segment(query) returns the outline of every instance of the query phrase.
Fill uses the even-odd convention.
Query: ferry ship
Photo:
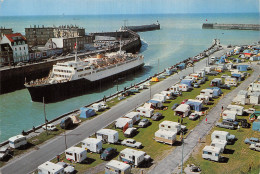
[[[142,68],[144,65],[144,56],[130,53],[127,53],[120,48],[119,52],[115,52],[104,54],[98,54],[94,57],[79,59],[76,52],[75,56],[75,60],[71,61],[63,62],[55,64],[50,72],[48,77],[42,79],[38,79],[34,81],[26,82],[25,86],[28,90],[31,96],[32,101],[39,102],[43,102],[43,96],[44,98],[44,102],[49,103],[64,100],[72,97],[81,95],[87,93],[90,88],[94,89],[103,81],[111,81],[111,79],[116,79],[130,71],[135,71]]]

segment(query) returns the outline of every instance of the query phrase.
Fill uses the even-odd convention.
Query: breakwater
[[[215,29],[232,30],[260,30],[260,25],[258,24],[226,24],[210,23],[203,23],[202,28],[203,29]]]
[[[47,59],[46,61],[37,63],[30,64],[23,66],[17,66],[5,67],[0,69],[0,94],[2,94],[15,91],[16,90],[23,89],[25,81],[29,81],[45,77],[47,77],[54,64],[61,61],[65,61],[74,60],[74,56],[63,56],[65,57],[60,57],[53,59]],[[124,42],[122,46],[122,49],[128,52],[132,52],[134,53],[139,51],[141,47],[141,43],[140,36],[136,33],[132,31],[126,30],[127,31],[115,32],[90,33],[92,34],[90,35],[96,36],[98,35],[115,37],[120,38],[120,37],[124,38]],[[119,46],[115,46],[108,49],[104,49],[98,50],[99,53],[106,52],[115,51],[119,50]],[[87,53],[78,54],[79,59],[80,58],[84,58],[82,57],[87,56],[97,54],[97,52],[85,52]]]
[[[160,30],[160,24],[158,23],[156,24],[145,25],[135,26],[124,26],[119,29],[122,30],[130,30],[136,32],[152,31],[153,30]]]

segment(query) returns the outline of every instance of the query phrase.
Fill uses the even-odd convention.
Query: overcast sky
[[[0,16],[8,16],[31,15],[76,15],[99,14],[154,14],[177,13],[245,13],[251,12],[254,13],[259,13],[260,6],[259,5],[259,0],[0,0]]]

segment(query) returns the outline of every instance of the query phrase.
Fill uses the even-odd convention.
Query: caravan
[[[150,160],[150,156],[148,155],[146,155],[146,153],[142,151],[135,150],[133,149],[127,148],[123,150],[122,150],[119,155],[119,160],[120,160],[128,164],[130,164],[138,167],[141,164],[145,162]]]
[[[98,131],[97,130],[96,135],[97,139],[99,139],[103,141],[105,143],[116,143],[118,142],[118,138],[119,136],[117,131],[110,129],[102,129]]]
[[[70,161],[79,162],[79,163],[83,161],[87,158],[87,152],[84,148],[76,147],[72,147],[68,148],[66,151],[65,149],[66,159]]]
[[[203,149],[202,159],[203,158],[208,160],[219,161],[220,159],[220,157],[221,149],[217,147],[209,146],[205,146]]]
[[[236,120],[236,117],[237,113],[235,111],[225,110],[222,115],[223,119],[230,119],[234,121]]]
[[[202,101],[204,105],[205,104],[208,104],[209,102],[209,96],[202,95],[198,95],[197,97],[196,95],[196,100]]]
[[[159,124],[159,129],[161,130],[172,131],[178,133],[181,131],[181,124],[176,122],[168,121],[164,121]]]
[[[131,166],[128,164],[126,164],[122,162],[120,162],[116,160],[112,160],[106,164],[105,169],[105,174],[131,174]]]
[[[169,91],[163,91],[160,93],[166,96],[166,99],[171,100],[169,99],[173,99],[173,92]]]
[[[125,117],[131,119],[132,119],[133,124],[135,124],[140,121],[140,114],[137,112],[131,112],[127,114],[123,117]]]
[[[140,114],[140,116],[148,117],[151,118],[153,114],[154,111],[155,110],[149,107],[139,107],[135,110]]]
[[[219,140],[223,140],[228,142],[228,144],[230,144],[235,141],[235,135],[230,134],[229,132],[223,131],[214,131],[211,135],[211,139],[212,141],[216,139]]]
[[[161,130],[160,128],[159,130],[155,132],[155,139],[158,143],[159,142],[172,145],[174,144],[176,140],[176,136],[177,132],[173,131]]]
[[[244,112],[244,107],[243,106],[235,105],[228,105],[227,108],[227,110],[232,111],[234,111],[238,114],[236,115],[242,116]]]
[[[97,153],[101,153],[102,151],[102,141],[100,139],[94,138],[87,138],[83,140],[82,143],[82,148],[83,148],[89,151]]]
[[[182,104],[178,106],[174,111],[175,111],[175,115],[180,115],[181,117],[185,117],[189,115],[190,110],[190,106],[186,104]]]
[[[200,93],[200,95],[204,95],[210,97],[208,98],[213,98],[213,90],[211,89],[202,89]]]
[[[162,94],[156,94],[154,95],[152,100],[156,100],[164,102],[166,101],[166,96]]]
[[[226,77],[225,80],[225,84],[228,85],[233,86],[237,86],[237,79],[232,77]]]
[[[221,149],[221,153],[223,153],[227,144],[227,141],[223,140],[215,139],[211,142],[210,146],[217,147]]]
[[[116,120],[115,127],[121,129],[125,128],[125,125],[128,129],[129,128],[133,127],[133,120],[129,118],[128,118],[123,117],[119,118]]]
[[[9,141],[9,146],[12,148],[18,148],[27,144],[27,140],[25,136],[21,135],[17,135],[15,136],[14,136],[8,139]]]
[[[38,167],[38,174],[64,174],[64,168],[60,165],[53,163],[49,161],[48,161],[44,163],[39,166]]]

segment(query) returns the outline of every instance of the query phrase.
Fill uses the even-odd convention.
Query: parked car
[[[176,103],[170,108],[173,110],[175,110],[179,105],[180,104]]]
[[[251,150],[260,151],[260,143],[255,143],[257,144],[251,144],[249,147]]]
[[[224,84],[223,84],[219,86],[221,89],[230,89],[230,85]]]
[[[246,144],[251,144],[249,145],[253,144],[260,143],[260,140],[257,138],[252,137],[250,138],[246,138],[244,142]]]
[[[207,72],[206,75],[216,76],[220,73],[219,72],[215,71],[210,71],[212,72]]]
[[[110,147],[107,148],[101,153],[100,158],[103,160],[109,160],[117,151],[117,149]]]
[[[242,127],[243,128],[250,128],[251,124],[250,126],[250,122],[249,124],[246,119],[237,119],[237,120],[240,124]]]
[[[125,130],[124,135],[124,136],[128,138],[132,137],[137,134],[137,128],[129,128]]]
[[[221,77],[221,78],[225,78],[229,76],[227,74],[223,74]]]
[[[150,121],[147,119],[145,118],[141,120],[138,124],[139,127],[144,127],[148,126],[148,125]]]
[[[9,147],[4,146],[0,148],[0,160],[4,159],[5,157],[9,155],[11,151]]]
[[[59,165],[63,167],[64,169],[64,173],[69,174],[71,174],[75,172],[75,168],[71,165],[67,163],[63,162],[58,162],[57,165]]]
[[[176,96],[181,96],[182,94],[182,92],[180,91],[175,91],[173,94],[173,96],[178,97]]]
[[[235,128],[235,126],[233,125],[228,125],[218,122],[217,121],[216,126],[219,127],[229,129],[230,129],[234,130]]]
[[[154,114],[151,118],[153,121],[158,121],[162,118],[162,114],[158,112]]]
[[[191,113],[191,115],[189,117],[190,120],[195,120],[199,118],[199,115],[195,113]]]
[[[222,123],[226,125],[231,125],[238,126],[239,123],[235,121],[234,121],[231,119],[224,119],[223,118]]]
[[[131,147],[140,149],[142,147],[142,143],[138,142],[137,142],[133,139],[126,139],[121,142],[122,145]]]
[[[207,80],[208,82],[208,77],[206,76],[205,76],[201,79],[206,82]]]
[[[47,124],[47,130],[54,131],[56,130],[56,126],[52,124]],[[46,129],[46,125],[43,125],[42,127],[45,131]]]
[[[204,81],[200,80],[199,81],[198,79],[197,84],[199,84],[199,85],[204,83]]]
[[[199,88],[201,86],[197,83],[194,83],[193,87],[195,88]]]

